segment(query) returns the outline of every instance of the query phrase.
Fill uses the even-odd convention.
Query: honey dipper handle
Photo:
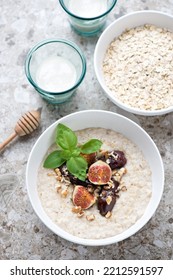
[[[15,132],[13,132],[4,142],[0,144],[0,151],[9,143],[17,136],[17,133]]]

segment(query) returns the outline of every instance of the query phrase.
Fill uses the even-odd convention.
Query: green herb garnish
[[[86,179],[86,173],[88,166],[88,164],[86,160],[81,156],[81,152],[83,154],[90,154],[98,151],[103,143],[100,140],[96,139],[92,139],[80,146],[78,144],[78,140],[76,135],[71,129],[64,125],[60,123],[57,127],[56,130],[56,141],[55,141],[57,145],[60,149],[56,150],[49,154],[44,162],[43,166],[46,168],[55,168],[59,167],[63,164],[66,163],[67,168],[69,172],[79,179],[83,181]]]

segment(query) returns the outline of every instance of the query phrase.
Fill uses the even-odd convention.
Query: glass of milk
[[[68,14],[68,18],[70,22],[71,26],[79,35],[86,36],[93,36],[99,33],[103,28],[105,24],[106,20],[107,17],[109,13],[114,7],[117,1],[118,0],[59,0],[60,3],[65,12]]]
[[[44,99],[53,104],[57,104],[62,103],[69,99],[73,94],[82,81],[85,75],[86,71],[86,60],[84,55],[78,46],[72,42],[67,40],[61,39],[49,39],[39,43],[30,50],[26,58],[25,65],[25,72],[28,79],[31,84],[41,95]]]

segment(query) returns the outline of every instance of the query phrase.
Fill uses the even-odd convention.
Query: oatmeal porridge
[[[173,33],[164,28],[160,28],[153,25],[145,25],[127,30],[118,37],[113,40],[106,52],[103,63],[103,70],[105,82],[113,95],[126,105],[143,110],[158,110],[167,108],[173,104]]]
[[[91,206],[83,211],[77,206],[74,205],[74,190],[76,186],[67,180],[59,180],[63,177],[59,168],[53,170],[44,168],[42,164],[39,169],[38,176],[38,192],[43,208],[52,221],[71,234],[83,238],[92,239],[107,238],[121,233],[131,226],[143,215],[150,200],[152,191],[152,185],[151,170],[142,153],[137,146],[121,134],[114,131],[101,128],[89,128],[75,132],[78,138],[78,142],[82,144],[90,139],[91,137],[102,141],[102,143],[99,162],[103,162],[104,151],[118,150],[125,154],[127,161],[124,161],[124,167],[117,169],[115,177],[119,183],[115,204],[111,212],[107,211],[105,215],[94,201]],[[107,204],[110,205],[112,197],[108,196],[107,199]],[[48,152],[55,150],[55,145],[53,145]],[[95,188],[99,188],[98,185],[103,183],[99,183]],[[93,183],[94,179],[95,178],[90,179]],[[106,170],[106,176],[109,176]],[[91,166],[95,164],[94,162]]]

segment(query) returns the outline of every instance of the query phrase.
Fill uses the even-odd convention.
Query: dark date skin
[[[110,166],[112,170],[124,167],[125,163],[126,165],[127,160],[123,151],[114,150],[116,151],[112,151],[114,152],[108,156],[109,166]]]
[[[114,151],[106,153],[107,154],[100,156],[102,157],[98,158],[104,161],[108,164],[109,164],[109,165],[112,170],[121,168],[122,167],[126,164],[127,160],[123,151],[115,150]]]
[[[119,182],[113,180],[113,186],[109,189],[108,190],[103,187],[103,188],[98,199],[98,204],[97,202],[98,209],[100,213],[103,216],[107,216],[105,215],[109,212],[112,212],[112,210],[116,202],[116,200],[118,196],[118,190]],[[111,202],[109,204],[107,201],[108,198],[111,198]]]

